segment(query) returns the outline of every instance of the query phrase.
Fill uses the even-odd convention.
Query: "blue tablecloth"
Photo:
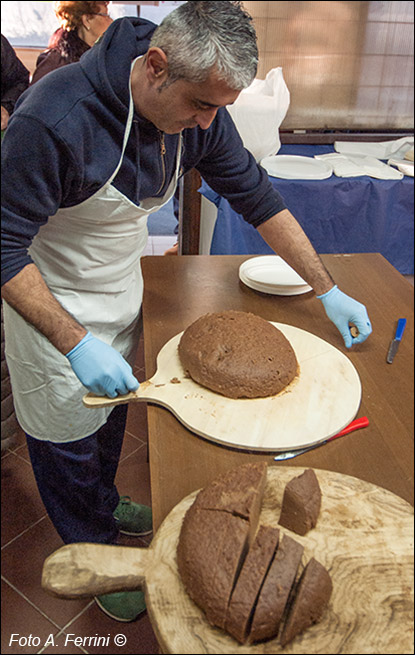
[[[298,220],[318,253],[348,253],[379,252],[402,274],[414,274],[414,179],[406,176],[401,180],[379,180],[366,176],[351,178],[340,178],[333,175],[326,180],[287,180],[270,177],[272,184],[282,195],[288,208]],[[228,202],[214,192],[204,181],[200,191],[218,207],[218,214],[211,245],[211,254],[269,254],[273,252],[254,228],[243,220],[241,216],[232,210]],[[334,146],[284,145],[277,154],[290,154],[306,156],[334,152]]]

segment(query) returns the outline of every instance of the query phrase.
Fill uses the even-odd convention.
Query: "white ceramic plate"
[[[285,179],[312,179],[321,180],[331,177],[333,171],[331,166],[323,160],[317,160],[313,158],[291,155],[277,155],[263,158],[261,164],[268,174],[274,177]]]
[[[309,292],[312,288],[280,257],[276,255],[254,257],[244,262],[240,267],[239,272],[239,276],[242,282],[254,290],[275,295],[297,295]]]

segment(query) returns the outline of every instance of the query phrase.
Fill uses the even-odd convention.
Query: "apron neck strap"
[[[108,180],[107,185],[110,185],[115,178],[119,171],[122,164],[123,159],[125,151],[130,134],[132,122],[133,122],[134,106],[131,83],[132,73],[133,68],[135,64],[142,56],[140,56],[133,60],[131,64],[129,80],[129,109],[126,126],[124,134],[123,144],[120,158],[117,166],[110,179]]]

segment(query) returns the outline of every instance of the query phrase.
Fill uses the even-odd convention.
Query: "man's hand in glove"
[[[330,291],[321,296],[317,296],[322,302],[328,317],[336,326],[343,337],[346,347],[349,348],[353,345],[364,342],[372,331],[371,325],[365,306],[342,292],[341,293],[336,284]],[[359,332],[358,336],[352,337],[349,324],[354,324]]]
[[[121,355],[116,350],[88,332],[82,340],[66,355],[77,377],[88,390],[98,395],[106,395],[112,399],[119,395],[124,395],[139,388],[139,383],[133,374],[131,367]]]

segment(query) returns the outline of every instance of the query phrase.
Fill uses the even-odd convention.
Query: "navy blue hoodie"
[[[113,22],[98,43],[82,56],[80,61],[51,72],[26,91],[19,100],[2,142],[2,285],[32,261],[27,250],[40,227],[61,208],[77,205],[92,195],[105,184],[115,169],[120,157],[129,104],[129,81],[131,61],[146,52],[156,25],[139,18],[123,18]],[[245,149],[230,116],[225,108],[221,108],[207,131],[199,127],[183,130],[182,174],[195,167],[210,186],[220,195],[228,199],[232,207],[255,227],[285,208],[282,198],[272,187],[265,172]],[[163,195],[173,175],[179,135],[165,135],[165,162],[167,175],[163,175],[160,145],[160,132],[154,125],[135,112],[132,128],[121,168],[113,182],[114,186],[137,205],[146,198]]]

